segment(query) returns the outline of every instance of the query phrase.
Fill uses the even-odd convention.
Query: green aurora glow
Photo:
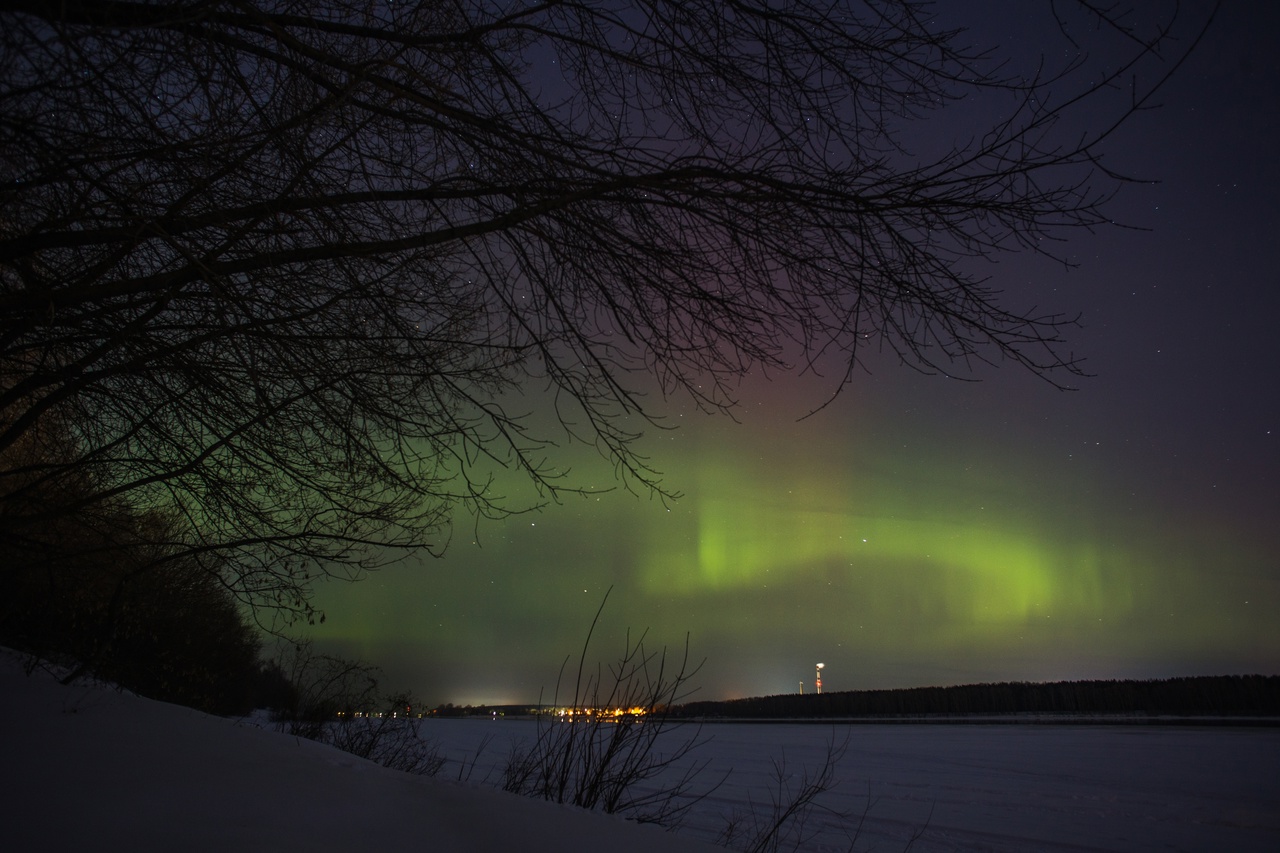
[[[533,701],[541,688],[552,689],[560,660],[577,650],[605,589],[614,586],[598,651],[605,657],[621,643],[622,628],[650,629],[655,642],[678,648],[690,632],[694,657],[708,659],[698,682],[708,696],[759,695],[796,689],[818,659],[827,663],[826,689],[1018,679],[1155,676],[1256,668],[1280,659],[1273,617],[1280,595],[1266,550],[1200,517],[1178,518],[1178,510],[1118,492],[1096,463],[1062,456],[1057,466],[1011,454],[1008,447],[967,445],[963,455],[871,436],[854,442],[836,421],[824,432],[818,419],[778,427],[702,420],[667,438],[661,456],[675,472],[666,480],[685,495],[671,505],[615,491],[480,527],[479,546],[455,539],[444,559],[413,561],[322,597],[331,618],[318,634],[347,652],[383,662],[395,683],[407,683],[433,702]]]

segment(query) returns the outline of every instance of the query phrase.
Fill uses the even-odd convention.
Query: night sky
[[[591,657],[608,659],[620,651],[628,628],[679,654],[688,635],[692,657],[706,663],[693,682],[707,699],[811,690],[815,662],[824,662],[825,691],[994,681],[1164,677],[1195,674],[1280,673],[1280,447],[1280,283],[1275,250],[1280,244],[1280,62],[1274,50],[1280,17],[1273,3],[1232,2],[1222,8],[1207,39],[1158,98],[1163,109],[1140,116],[1113,140],[1107,165],[1158,182],[1128,185],[1111,209],[1117,221],[1141,228],[1075,234],[1063,250],[1078,266],[1071,270],[1034,256],[1005,256],[989,272],[1015,305],[1030,301],[1084,316],[1070,343],[1091,375],[1064,392],[1014,366],[976,371],[977,382],[923,375],[874,354],[832,403],[806,419],[838,387],[836,376],[752,375],[741,386],[738,420],[699,414],[679,399],[654,404],[672,430],[650,430],[639,447],[680,498],[672,503],[618,488],[498,522],[457,517],[444,558],[417,555],[352,585],[332,583],[319,591],[328,622],[312,632],[322,648],[378,663],[389,687],[410,689],[429,704],[529,702],[552,690],[564,657],[577,654],[598,604],[613,587]],[[616,487],[611,467],[590,448],[569,444],[554,460],[584,486]],[[1036,39],[995,14],[974,36],[1031,51]],[[514,474],[505,483],[515,499],[527,498]],[[522,403],[536,411],[540,389],[530,387]]]

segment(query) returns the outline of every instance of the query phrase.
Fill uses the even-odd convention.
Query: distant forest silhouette
[[[870,721],[934,719],[989,718],[1055,717],[1077,721],[1091,717],[1111,723],[1117,715],[1141,721],[1159,717],[1236,720],[1243,723],[1253,718],[1276,718],[1266,723],[1280,725],[1280,676],[1228,675],[1146,680],[1096,680],[1044,683],[1015,682],[987,683],[955,686],[831,692],[820,694],[786,694],[715,701],[698,701],[656,709],[663,717],[735,720],[865,719]],[[558,709],[547,705],[455,705],[450,702],[427,712],[427,717],[524,716],[558,713]]]
[[[786,694],[721,701],[690,702],[671,710],[680,717],[733,718],[896,718],[945,715],[1102,715],[1248,717],[1255,716],[1280,717],[1280,676],[1230,675],[1146,680],[1101,680],[1043,683],[1013,682],[901,689],[830,692],[821,694]]]

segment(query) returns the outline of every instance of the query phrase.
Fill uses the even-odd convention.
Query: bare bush
[[[276,722],[280,731],[324,743],[391,768],[421,775],[436,775],[446,762],[437,744],[422,736],[420,719],[413,716],[413,698],[405,693],[387,695],[380,690],[378,669],[370,665],[316,652],[309,640],[289,645],[281,655],[279,666],[294,688],[291,704],[277,713]]]
[[[826,811],[835,814],[831,807],[818,800],[838,782],[835,771],[848,746],[848,738],[837,744],[834,734],[828,744],[825,759],[819,767],[804,767],[797,778],[795,770],[788,765],[785,753],[774,760],[771,787],[767,790],[768,802],[758,804],[751,800],[747,814],[735,813],[729,817],[720,838],[721,843],[748,853],[777,853],[781,850],[802,850],[811,833],[810,819],[815,811]]]
[[[435,776],[443,769],[447,760],[434,740],[422,736],[422,719],[400,717],[385,713],[333,721],[326,725],[319,740],[344,751],[378,763],[386,767],[418,775]]]
[[[539,798],[622,815],[634,820],[674,826],[690,808],[714,789],[695,790],[706,763],[695,762],[680,770],[683,760],[704,741],[697,725],[672,740],[673,731],[691,724],[673,722],[668,710],[682,698],[699,667],[690,665],[688,643],[678,661],[668,661],[667,651],[651,652],[645,648],[643,635],[633,642],[629,632],[620,659],[606,670],[587,671],[587,657],[600,614],[598,610],[580,655],[569,705],[559,708],[564,666],[552,701],[555,712],[539,715],[537,734],[531,747],[514,747],[504,770],[503,789]]]
[[[379,670],[374,666],[317,652],[310,640],[284,644],[278,660],[279,666],[294,689],[289,707],[278,710],[277,717],[285,732],[298,736],[322,741],[326,725],[342,718],[377,710],[379,703]]]

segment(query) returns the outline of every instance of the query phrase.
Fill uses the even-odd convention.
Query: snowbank
[[[93,849],[212,851],[342,851],[416,849],[459,851],[558,851],[597,849],[618,853],[708,853],[724,849],[609,816],[393,771],[323,745],[93,685],[61,686],[46,674],[24,676],[15,656],[0,652],[0,767],[5,793],[0,799],[6,849],[15,851]]]

